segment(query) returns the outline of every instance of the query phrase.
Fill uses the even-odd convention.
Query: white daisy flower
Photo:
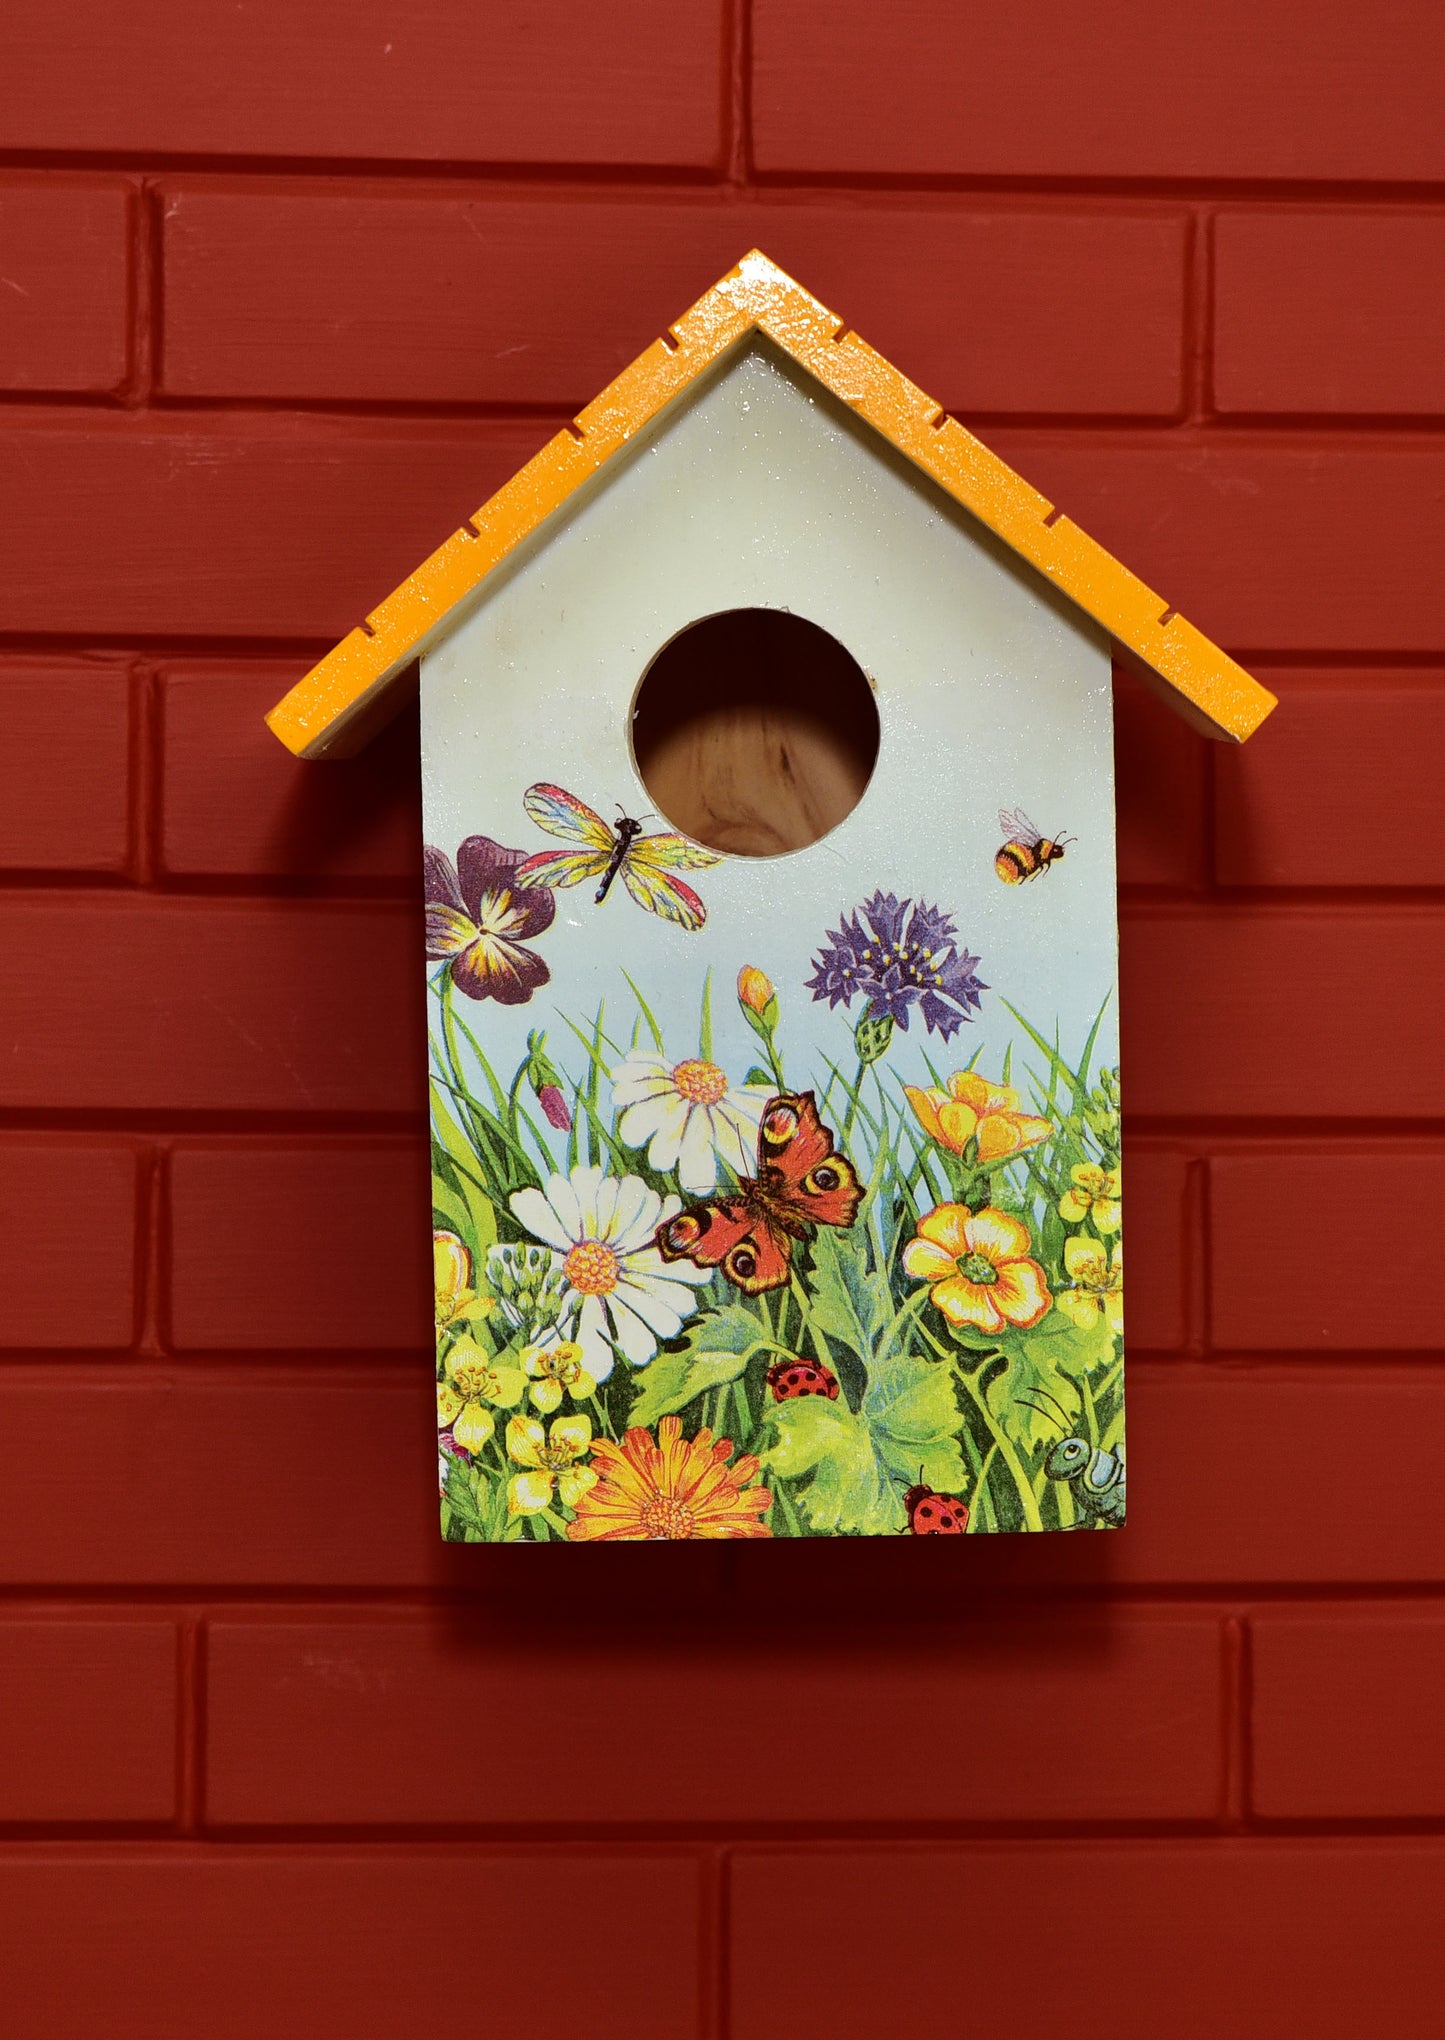
[[[576,1342],[581,1345],[586,1371],[598,1382],[611,1374],[615,1345],[636,1368],[648,1364],[661,1341],[675,1336],[697,1305],[692,1288],[709,1280],[709,1272],[684,1263],[665,1263],[652,1242],[657,1228],[681,1209],[678,1197],[660,1198],[639,1176],[610,1177],[599,1166],[577,1166],[569,1176],[553,1174],[543,1190],[525,1189],[511,1195],[511,1211],[533,1236],[559,1253],[571,1307],[577,1308]]]
[[[740,1176],[755,1173],[758,1130],[763,1110],[777,1090],[772,1084],[730,1087],[724,1070],[702,1057],[673,1064],[660,1054],[635,1054],[611,1072],[615,1103],[621,1112],[617,1128],[620,1138],[633,1148],[647,1145],[650,1165],[661,1172],[677,1167],[680,1184],[689,1193],[703,1193],[715,1187],[720,1157]]]

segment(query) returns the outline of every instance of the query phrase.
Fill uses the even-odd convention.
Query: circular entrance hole
[[[805,848],[831,831],[859,804],[878,756],[879,723],[874,694],[860,666],[837,640],[805,618],[773,609],[739,609],[716,614],[687,627],[658,654],[642,680],[633,710],[632,744],[638,771],[659,814],[696,841],[731,856],[772,856]]]

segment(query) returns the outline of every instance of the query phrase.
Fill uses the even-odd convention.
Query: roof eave
[[[350,756],[360,749],[406,698],[392,683],[430,646],[490,572],[601,466],[747,334],[761,332],[874,428],[1102,627],[1180,714],[1213,738],[1242,743],[1277,705],[1274,697],[774,263],[754,249],[590,403],[272,709],[266,722],[287,748],[306,758]]]

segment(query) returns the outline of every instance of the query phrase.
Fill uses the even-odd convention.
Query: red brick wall
[[[0,1987],[15,2040],[477,2035],[706,2040],[1094,2029],[1120,2040],[1438,2035],[1445,1844],[1445,1256],[1445,572],[1445,140],[1436,0],[954,6],[946,0],[615,0],[610,6],[257,0],[245,7],[11,0],[0,39],[0,1524]],[[1150,700],[1121,692],[1126,1089],[1130,1118],[1132,1522],[1121,1538],[542,1556],[437,1543],[426,1379],[414,722],[349,767],[294,765],[260,727],[262,708],[752,241],[767,247],[1284,697],[1276,720],[1239,756],[1201,743]]]

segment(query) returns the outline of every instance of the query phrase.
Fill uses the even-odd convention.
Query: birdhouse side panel
[[[1118,1527],[1124,1516],[1122,1257],[1109,650],[1096,633],[853,420],[762,351],[748,352],[643,439],[517,561],[422,667],[440,1520],[449,1541],[958,1534]],[[723,856],[672,829],[640,781],[628,734],[638,684],[656,654],[697,618],[745,607],[788,608],[832,633],[864,667],[879,710],[879,758],[858,807],[811,847],[780,857]]]

